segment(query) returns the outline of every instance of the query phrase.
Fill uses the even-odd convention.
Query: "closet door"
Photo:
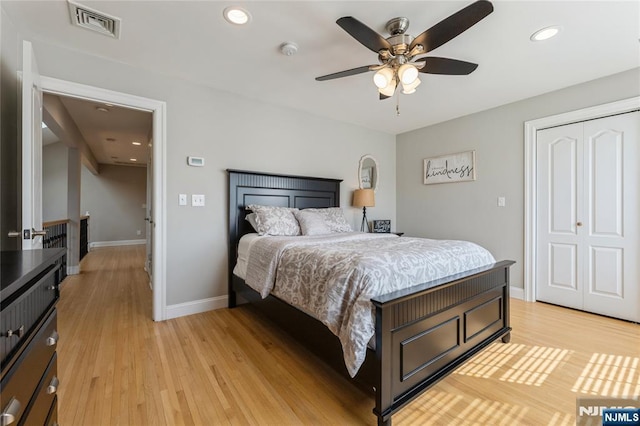
[[[638,265],[640,261],[640,174],[638,170],[640,166],[640,112],[635,112],[584,122],[585,164],[585,193],[586,213],[588,226],[585,230],[585,267],[584,310],[629,320],[640,321],[640,277]]]
[[[633,321],[640,321],[640,276],[638,267],[640,252],[640,175],[638,171],[640,164],[640,111],[544,130],[538,132],[538,183],[537,299],[543,301]]]
[[[584,226],[583,149],[583,124],[579,123],[538,131],[537,137],[537,195],[537,234],[537,300],[544,301],[583,310],[583,271],[580,264],[583,257]]]

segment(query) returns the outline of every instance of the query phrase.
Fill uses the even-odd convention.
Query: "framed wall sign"
[[[424,159],[423,178],[424,184],[450,183],[468,181],[472,181],[476,179],[475,166],[475,151],[468,151],[459,153]]]

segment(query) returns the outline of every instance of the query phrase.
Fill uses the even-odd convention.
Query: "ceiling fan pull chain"
[[[400,98],[400,96],[398,92],[397,94],[396,111],[396,115],[399,116],[400,116],[399,102]]]

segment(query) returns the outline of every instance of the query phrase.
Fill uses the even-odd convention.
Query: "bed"
[[[380,425],[391,425],[391,415],[496,340],[509,341],[511,328],[509,324],[509,267],[515,262],[505,260],[375,297],[371,299],[375,312],[375,339],[354,379],[358,383],[375,392],[374,412]],[[253,204],[284,207],[311,208],[340,207],[340,180],[311,177],[279,175],[228,169],[229,199],[229,309],[244,303],[251,303],[265,315],[294,336],[318,356],[340,371],[347,373],[339,340],[319,321],[272,295],[264,298],[232,272],[237,258],[239,238],[254,230],[246,220],[246,206]]]

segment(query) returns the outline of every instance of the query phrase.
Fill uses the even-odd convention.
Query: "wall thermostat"
[[[201,167],[205,165],[204,164],[205,161],[203,157],[198,157],[188,156],[187,159],[188,165],[193,166]]]

